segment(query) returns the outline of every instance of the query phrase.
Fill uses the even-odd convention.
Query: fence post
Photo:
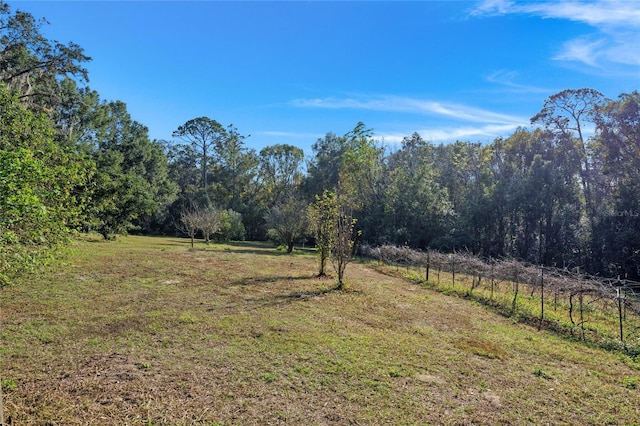
[[[425,280],[427,284],[429,280],[430,262],[430,252],[428,249],[427,253],[427,257],[426,272],[425,276],[426,280]]]
[[[453,255],[449,255],[449,258],[451,262],[452,278],[452,287],[455,287],[455,262],[454,257]]]
[[[515,315],[517,311],[517,301],[519,290],[518,274],[517,269],[514,274],[514,278],[513,282],[514,286],[514,296],[512,302],[512,315]]]
[[[541,311],[540,322],[538,328],[538,330],[540,330],[542,326],[544,318],[544,269],[541,265],[539,276],[540,276],[541,292]]]
[[[0,426],[4,426],[4,408],[2,387],[1,382],[1,378],[0,381]]]
[[[494,292],[494,266],[493,259],[491,259],[491,296],[491,300],[493,300]]]
[[[579,295],[579,307],[580,319],[581,333],[582,339],[584,342],[585,338],[584,317],[583,304],[583,292],[581,291]]]
[[[622,303],[622,301],[621,288],[619,287],[617,288],[616,289],[616,297],[618,302],[619,324],[620,337],[620,341],[624,344],[623,325]]]
[[[622,302],[623,313],[622,318],[623,316],[623,320],[626,320],[626,291],[623,291],[623,304]],[[627,280],[625,278],[622,282],[623,286],[623,290],[625,288],[627,284]]]

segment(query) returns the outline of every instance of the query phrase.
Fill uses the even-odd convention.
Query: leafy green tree
[[[383,238],[378,237],[379,241],[411,246],[416,247],[427,247],[433,240],[446,232],[447,221],[452,215],[452,210],[447,195],[447,191],[441,187],[437,180],[437,172],[433,165],[432,146],[424,141],[417,133],[409,137],[403,138],[402,149],[390,155],[386,162],[387,166],[385,182],[385,202],[384,209],[385,221]]]
[[[198,187],[200,172],[198,168],[198,155],[190,145],[178,144],[173,144],[165,141],[163,143],[165,147],[165,152],[168,160],[169,166],[168,170],[170,179],[177,184],[181,193],[192,193],[196,191]]]
[[[339,174],[339,188],[345,202],[356,209],[362,209],[380,201],[379,197],[381,193],[379,184],[382,170],[382,159],[384,152],[382,148],[377,147],[373,138],[373,131],[365,127],[364,123],[359,122],[355,128],[345,136],[348,147],[344,153]]]
[[[218,121],[205,117],[199,117],[188,121],[179,127],[173,132],[173,136],[186,142],[192,146],[194,151],[199,153],[199,164],[201,172],[200,185],[206,189],[208,182],[208,171],[211,156],[215,147],[228,137],[227,133],[224,127]]]
[[[92,173],[91,163],[79,156],[67,153],[54,143],[54,130],[50,127],[48,119],[43,114],[35,114],[24,107],[15,95],[9,94],[4,84],[0,85],[0,286],[7,284],[18,274],[49,259],[66,241],[72,231],[82,219],[86,202],[83,189]]]
[[[242,213],[250,199],[256,196],[255,192],[256,186],[254,185],[259,160],[255,151],[246,147],[244,141],[247,136],[241,135],[233,125],[228,125],[226,132],[226,137],[218,139],[215,144],[214,157],[215,182],[216,186],[214,196],[217,203]]]
[[[193,149],[192,145],[179,144],[163,141],[162,144],[164,147],[168,162],[168,177],[170,181],[176,183],[178,187],[178,194],[174,202],[167,206],[163,213],[164,220],[159,221],[158,225],[162,233],[170,234],[174,229],[176,224],[180,223],[179,219],[184,211],[190,211],[196,206],[212,206],[213,204],[206,189],[199,186],[201,172],[198,165],[198,155]]]
[[[327,190],[320,195],[315,195],[315,202],[307,208],[307,213],[311,230],[315,239],[315,244],[318,255],[318,277],[326,276],[326,264],[330,257],[333,245],[333,239],[336,211],[335,193]]]
[[[56,138],[58,143],[70,150],[76,150],[89,153],[92,146],[95,130],[95,126],[91,124],[94,119],[100,104],[100,97],[97,91],[93,90],[88,87],[81,87],[73,80],[66,78],[60,81],[60,92],[58,101],[49,114],[57,131]]]
[[[447,195],[449,213],[442,224],[445,231],[440,237],[434,239],[430,246],[442,249],[451,250],[467,250],[479,253],[483,249],[481,241],[485,238],[487,224],[491,223],[491,219],[487,214],[485,207],[488,201],[488,193],[492,184],[491,174],[487,162],[487,149],[479,143],[473,143],[459,141],[449,144],[441,144],[433,149],[430,161],[435,174],[434,179]]]
[[[593,89],[583,88],[581,89],[568,89],[551,96],[546,100],[541,111],[531,118],[532,124],[543,124],[545,128],[555,133],[556,137],[566,144],[572,144],[579,157],[581,163],[580,174],[582,189],[585,201],[586,214],[587,218],[592,225],[596,215],[596,208],[597,200],[594,193],[594,182],[596,178],[592,164],[593,158],[591,153],[588,139],[585,134],[585,128],[588,122],[593,122],[596,111],[605,101],[604,95]]]
[[[339,183],[339,174],[342,167],[343,158],[344,154],[348,148],[346,136],[338,136],[333,133],[329,132],[324,137],[317,140],[312,146],[314,155],[307,165],[307,175],[303,185],[306,193],[311,200],[317,195],[322,194],[324,190],[335,191]]]
[[[215,203],[223,208],[237,212],[242,215],[247,237],[251,239],[264,239],[265,235],[264,226],[264,216],[266,208],[260,199],[260,192],[261,188],[258,184],[257,177],[259,160],[255,150],[247,148],[244,141],[248,137],[241,134],[233,125],[228,125],[227,130],[227,138],[220,140],[216,145],[214,155],[215,180],[210,196]]]
[[[347,148],[343,155],[339,177],[339,183],[337,191],[343,204],[351,211],[353,215],[359,217],[358,226],[361,231],[372,238],[385,232],[384,215],[384,207],[386,203],[384,157],[385,151],[383,147],[377,145],[373,137],[373,131],[360,122],[353,130],[346,134]]]
[[[92,220],[89,227],[98,231],[106,238],[110,238],[113,234],[122,233],[139,228],[144,217],[157,211],[160,207],[173,201],[177,190],[176,184],[169,180],[167,159],[161,143],[149,140],[147,128],[131,118],[123,101],[100,103],[93,112],[88,140],[93,144],[91,151],[96,163],[97,170],[94,182],[95,189],[92,195]]]
[[[577,225],[580,221],[580,209],[578,178],[578,169],[565,162],[564,146],[550,133],[540,130],[530,132],[524,129],[520,129],[507,139],[495,142],[500,152],[501,163],[495,164],[498,180],[492,195],[495,205],[502,204],[500,211],[505,224],[503,240],[503,254],[515,257],[535,263],[564,266],[570,261],[565,255],[579,249]]]
[[[64,44],[54,40],[49,40],[42,35],[41,27],[48,22],[44,19],[37,20],[31,14],[21,11],[11,12],[9,5],[3,1],[0,5],[0,81],[6,84],[10,92],[16,93],[23,103],[38,112],[55,111],[63,96],[63,82],[68,79],[77,79],[81,81],[88,81],[88,73],[82,64],[90,60],[81,47],[74,43]]]
[[[338,280],[337,289],[344,289],[344,280],[346,268],[354,256],[356,239],[362,233],[356,230],[356,225],[357,221],[350,212],[350,208],[338,201],[334,218],[333,237],[331,259],[333,265],[338,275]]]
[[[252,239],[264,238],[263,226],[265,209],[260,200],[260,187],[257,181],[258,158],[254,150],[248,149],[244,146],[245,137],[232,124],[225,128],[216,121],[205,117],[200,117],[189,121],[172,134],[189,144],[164,144],[169,160],[169,171],[171,178],[179,184],[180,192],[174,204],[168,208],[167,217],[178,217],[181,211],[189,205],[193,204],[211,207],[216,206],[221,209],[239,214],[244,223],[241,227],[233,226],[233,235],[238,238],[248,235]]]
[[[319,276],[324,276],[326,261],[330,260],[338,276],[337,289],[342,289],[344,285],[345,269],[352,259],[355,251],[356,238],[362,233],[356,230],[357,221],[350,212],[351,208],[340,199],[339,195],[330,191],[324,191],[322,196],[316,196],[316,202],[307,210],[312,230],[316,239],[316,246],[318,251],[319,267]]]
[[[613,175],[627,182],[640,181],[640,131],[640,92],[634,91],[629,94],[624,93],[619,95],[618,99],[610,101],[598,107],[595,116],[598,133],[597,142],[597,153],[605,159],[605,173]]]
[[[242,215],[238,212],[228,209],[221,211],[222,226],[219,232],[223,241],[230,240],[243,241],[246,236],[246,231],[243,222]]]
[[[305,235],[308,230],[309,226],[307,222],[306,207],[304,203],[300,198],[292,194],[285,199],[279,202],[270,208],[265,218],[267,228],[269,237],[279,243],[287,246],[287,253],[293,252],[294,245],[299,239]]]
[[[594,252],[600,259],[599,269],[603,270],[610,275],[625,277],[636,280],[640,278],[640,127],[640,93],[635,91],[629,94],[621,94],[617,100],[612,100],[598,108],[595,121],[597,125],[596,152],[601,159],[603,176],[607,191],[606,199],[599,205],[598,218],[592,237]]]
[[[283,144],[278,144],[261,149],[259,155],[259,176],[262,187],[262,192],[268,206],[272,206],[277,204],[283,199],[291,194],[300,185],[302,178],[302,165],[304,158],[304,154],[303,150],[294,146]]]

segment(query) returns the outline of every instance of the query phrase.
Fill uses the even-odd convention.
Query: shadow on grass
[[[268,284],[280,281],[302,281],[315,280],[326,281],[326,285],[321,283],[318,288],[311,290],[297,290],[286,293],[274,294],[270,294],[259,297],[245,297],[229,305],[224,308],[258,309],[261,308],[287,305],[296,302],[306,301],[332,293],[359,292],[349,288],[338,288],[337,282],[330,276],[319,276],[315,274],[308,276],[275,276],[256,278],[247,278],[236,281],[229,284],[230,287],[237,286],[241,287],[246,286]],[[216,307],[207,309],[210,313],[221,308]]]
[[[254,308],[269,307],[287,305],[296,302],[305,301],[331,293],[344,291],[333,287],[327,288],[322,288],[310,291],[295,291],[285,294],[279,294],[257,298],[248,298],[244,299],[245,304]]]
[[[281,281],[304,281],[318,278],[317,275],[311,275],[309,276],[276,276],[254,277],[249,277],[238,280],[233,282],[228,285],[230,286],[245,286],[267,284],[276,282]]]
[[[225,245],[233,247],[225,247],[219,250],[224,252],[233,253],[264,255],[275,256],[289,256],[293,257],[298,256],[304,256],[315,253],[313,249],[307,249],[295,248],[293,252],[289,253],[283,250],[279,250],[272,245],[267,244],[263,245],[259,243],[250,242],[252,243],[243,243],[233,244],[225,243]]]
[[[178,239],[166,241],[164,238],[165,241],[163,242],[154,243],[155,246],[162,246],[179,247],[183,247],[186,245],[190,246],[190,242],[188,239],[186,242]]]
[[[278,251],[275,247],[263,248],[254,248],[247,246],[243,247],[231,248],[226,247],[218,250],[219,251],[227,253],[244,254],[258,255],[279,256],[286,256],[291,254],[282,251]]]
[[[278,250],[273,244],[266,242],[257,242],[253,241],[249,242],[243,241],[235,242],[235,241],[218,243],[212,242],[209,246],[202,241],[196,241],[195,246],[191,248],[189,240],[186,240],[189,251],[196,252],[205,252],[216,253],[214,252],[227,253],[244,254],[268,256],[295,256],[306,255],[310,253],[314,253],[314,249],[302,248],[295,248],[291,254],[283,250]]]

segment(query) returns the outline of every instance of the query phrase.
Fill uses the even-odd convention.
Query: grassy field
[[[405,279],[382,274],[365,264],[353,263],[347,269],[348,290],[332,291],[335,280],[313,278],[316,268],[314,255],[300,250],[290,256],[260,244],[202,245],[190,250],[188,240],[164,238],[128,237],[109,242],[88,239],[77,244],[74,254],[48,270],[0,291],[0,361],[5,413],[16,425],[244,425],[299,424],[317,425],[512,424],[638,424],[640,417],[640,364],[625,356],[595,349],[504,318],[475,303],[426,289]]]

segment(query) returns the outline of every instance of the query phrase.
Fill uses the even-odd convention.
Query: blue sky
[[[241,134],[251,134],[246,146],[257,149],[278,143],[297,145],[311,155],[311,145],[328,132],[344,134],[361,121],[374,130],[375,137],[392,145],[414,132],[436,143],[457,140],[488,142],[499,136],[509,136],[517,126],[529,126],[529,118],[540,110],[546,97],[565,89],[593,88],[612,98],[640,89],[640,1],[520,1],[490,0],[489,1],[310,1],[248,2],[194,1],[180,2],[158,1],[9,1],[12,10],[19,9],[50,21],[42,30],[49,39],[80,44],[93,59],[88,65],[91,88],[98,91],[104,100],[124,100],[133,118],[149,128],[150,138],[170,140],[172,131],[188,120],[202,115],[237,127]]]

